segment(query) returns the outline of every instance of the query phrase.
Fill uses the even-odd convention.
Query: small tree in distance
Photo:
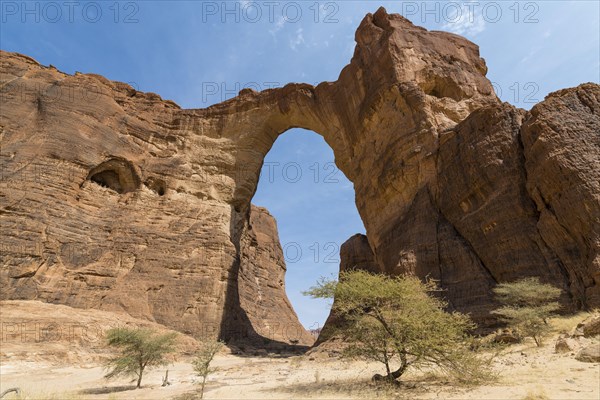
[[[316,298],[335,298],[332,310],[342,321],[336,328],[348,346],[342,354],[347,357],[366,359],[384,363],[386,370],[386,376],[376,375],[372,379],[394,381],[401,377],[409,367],[421,367],[427,365],[433,365],[462,379],[471,382],[487,378],[489,370],[487,363],[469,350],[470,338],[466,332],[475,326],[465,314],[444,312],[447,304],[444,300],[430,294],[439,290],[434,282],[424,282],[413,276],[401,276],[393,277],[371,274],[362,270],[341,272],[339,282],[322,278],[315,287],[311,288],[303,294]]]
[[[161,366],[166,365],[169,363],[165,356],[175,350],[175,345],[176,333],[171,333],[160,335],[153,331],[148,329],[115,328],[107,331],[106,337],[108,345],[119,349],[119,354],[107,361],[105,365],[106,369],[110,370],[104,377],[109,379],[121,376],[132,376],[137,377],[137,383],[136,388],[140,388],[143,374],[146,368]]]
[[[201,340],[199,349],[197,353],[196,357],[193,361],[194,372],[201,378],[200,387],[200,399],[202,399],[206,382],[208,375],[216,371],[216,368],[211,368],[210,365],[217,353],[220,351],[224,344],[222,341],[207,340]]]
[[[532,337],[538,347],[542,345],[542,338],[551,330],[546,320],[561,308],[557,300],[561,294],[561,289],[548,284],[541,284],[538,277],[529,277],[514,282],[498,284],[494,289],[497,298],[504,306],[491,312],[498,315],[511,327],[517,330],[518,333],[524,337]]]

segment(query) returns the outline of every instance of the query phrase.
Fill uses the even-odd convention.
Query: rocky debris
[[[588,338],[600,335],[600,315],[592,315],[578,325],[576,329],[581,332],[584,337]]]
[[[571,353],[574,355],[584,349],[600,345],[597,341],[597,338],[592,335],[584,335],[584,328],[587,327],[589,333],[592,327],[593,329],[599,315],[594,314],[586,318],[568,333],[563,333],[559,335],[555,343],[555,353]]]
[[[577,360],[582,362],[599,363],[600,361],[600,343],[595,343],[585,347],[580,350],[576,356]]]
[[[578,346],[578,342],[574,339],[570,337],[566,336],[562,335],[564,336],[559,337],[555,343],[555,352],[558,353],[566,353],[574,351]]]
[[[490,290],[496,283],[534,275],[565,289],[562,302],[566,309],[600,306],[600,86],[591,83],[553,93],[529,112],[501,103],[494,93],[477,46],[456,34],[426,30],[382,9],[365,17],[357,30],[355,55],[336,81],[317,85],[293,84],[260,92],[244,91],[238,97],[205,109],[181,109],[175,103],[93,74],[68,75],[19,54],[1,52],[0,65],[2,106],[0,115],[2,186],[0,278],[2,299],[34,299],[77,307],[123,312],[194,335],[217,334],[228,340],[310,344],[311,337],[303,330],[286,299],[282,278],[285,270],[274,222],[266,212],[251,206],[264,158],[278,136],[294,126],[321,133],[334,152],[337,165],[355,186],[357,208],[366,227],[367,237],[353,238],[341,255],[369,269],[391,274],[411,273],[439,280],[453,308],[470,314],[482,326],[494,326],[488,311],[495,306]]]

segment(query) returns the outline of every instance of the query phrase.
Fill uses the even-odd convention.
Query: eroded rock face
[[[436,203],[440,212],[437,244],[440,249],[440,271],[439,278],[448,288],[454,306],[482,318],[495,306],[491,290],[496,283],[515,280],[521,277],[536,276],[567,290],[563,265],[553,249],[546,245],[538,228],[538,211],[526,188],[527,174],[524,166],[525,159],[520,132],[526,113],[506,103],[480,108],[450,131],[443,134],[439,151],[438,172],[438,195]],[[565,292],[565,303],[569,299]]]
[[[368,240],[367,236],[360,234],[356,234],[346,241],[340,248],[340,272],[356,269],[365,270],[374,273],[383,273],[381,267],[377,262]]]
[[[286,298],[283,285],[284,265],[274,221],[265,210],[250,207],[264,158],[279,135],[295,126],[321,133],[334,152],[337,165],[355,185],[357,207],[365,225],[368,239],[357,237],[342,248],[342,259],[360,259],[368,268],[391,274],[410,272],[439,279],[453,308],[472,313],[481,324],[492,324],[487,311],[494,305],[489,291],[497,282],[534,275],[565,289],[564,304],[573,307],[600,305],[599,236],[600,86],[589,84],[555,93],[528,113],[498,101],[485,74],[487,69],[476,45],[461,37],[445,32],[430,32],[382,9],[366,16],[356,33],[356,53],[337,81],[312,85],[294,84],[258,93],[245,88],[238,97],[205,109],[182,109],[154,94],[137,92],[128,85],[91,74],[70,76],[14,53],[1,53],[2,104],[1,115],[2,211],[2,299],[35,299],[72,306],[124,312],[192,334],[216,334],[226,339],[251,338],[308,344],[310,337],[304,334]],[[286,326],[285,332],[274,328],[275,323]]]
[[[314,339],[298,322],[297,316],[285,294],[285,275],[286,267],[282,248],[280,244],[277,228],[275,220],[265,208],[252,206],[247,233],[241,239],[241,262],[238,278],[238,291],[241,312],[248,317],[250,324],[259,336],[272,339],[284,343],[312,344]],[[238,336],[243,325],[235,322],[224,328],[230,331],[227,335]]]
[[[566,89],[550,94],[546,99],[531,110],[530,118],[523,124],[522,135],[526,162],[525,166],[528,178],[527,189],[539,212],[538,227],[542,240],[553,249],[563,266],[573,299],[577,305],[600,306],[600,86],[593,84],[585,84],[572,89]]]

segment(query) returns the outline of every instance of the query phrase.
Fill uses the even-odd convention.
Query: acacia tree
[[[538,277],[529,277],[514,282],[498,284],[494,289],[497,299],[504,305],[491,313],[499,315],[509,326],[517,330],[520,335],[524,337],[532,337],[537,346],[541,346],[543,337],[551,330],[546,320],[561,308],[557,301],[561,294],[561,289],[548,284],[541,284]]]
[[[446,312],[447,303],[439,297],[431,295],[439,289],[433,281],[424,282],[413,276],[390,277],[385,275],[377,275],[358,270],[340,273],[339,282],[322,278],[316,285],[303,293],[314,298],[336,298],[331,311],[343,321],[336,328],[348,345],[342,355],[349,357],[373,360],[383,363],[386,368],[386,376],[374,375],[373,380],[385,379],[392,381],[399,379],[409,367],[419,367],[427,364],[434,365],[463,379],[474,380],[488,371],[486,364],[472,352],[468,348],[470,337],[466,332],[474,328],[474,325],[466,315]],[[398,364],[398,368],[392,369],[393,364]]]
[[[205,339],[200,341],[200,347],[193,362],[194,372],[202,379],[200,382],[200,399],[203,399],[204,389],[208,375],[216,371],[216,368],[211,368],[210,365],[218,352],[220,351],[224,344],[222,341],[216,341]]]
[[[151,330],[147,329],[114,328],[107,331],[106,339],[109,346],[114,347],[118,349],[118,354],[106,362],[105,367],[109,371],[104,377],[109,379],[121,376],[132,376],[137,377],[137,383],[136,388],[140,388],[143,374],[147,367],[154,367],[166,365],[169,363],[165,356],[170,353],[175,351],[175,345],[176,333],[171,333],[160,335]]]

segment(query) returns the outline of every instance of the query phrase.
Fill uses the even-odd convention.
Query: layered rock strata
[[[300,127],[321,134],[334,151],[336,164],[354,185],[357,206],[369,239],[354,239],[345,249],[379,272],[396,274],[408,272],[439,279],[453,308],[470,313],[481,325],[492,323],[488,313],[493,304],[491,289],[496,283],[535,275],[564,289],[563,304],[569,309],[600,306],[600,85],[588,84],[554,93],[527,113],[498,100],[486,75],[487,69],[476,45],[454,34],[426,30],[382,9],[365,17],[357,31],[355,55],[336,81],[312,85],[296,83],[258,93],[246,88],[234,99],[203,109],[182,109],[174,103],[93,74],[68,75],[19,54],[1,52],[0,63],[2,106],[0,110],[1,164],[1,299],[34,299],[76,307],[120,311],[194,335],[215,334],[227,339],[248,338],[303,344],[310,343],[287,300],[283,284],[284,264],[274,221],[265,210],[250,206],[264,158],[278,136],[291,128]]]

